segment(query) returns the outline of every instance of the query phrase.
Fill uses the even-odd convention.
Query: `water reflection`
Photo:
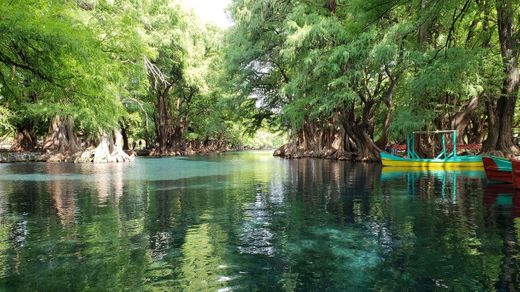
[[[518,289],[519,276],[517,271],[508,267],[514,267],[518,268],[518,263],[516,259],[518,252],[518,244],[520,237],[520,191],[514,189],[511,184],[489,184],[486,189],[484,201],[488,215],[489,224],[504,225],[504,229],[509,230],[504,235],[505,239],[503,249],[504,256],[502,260],[502,272],[500,276],[500,284],[496,286],[503,290],[514,290]],[[498,219],[493,221],[493,217]]]
[[[271,221],[268,204],[265,197],[261,191],[261,187],[257,187],[256,192],[256,198],[255,202],[246,204],[244,208],[245,213],[243,227],[243,231],[241,232],[240,239],[241,244],[239,248],[240,253],[253,254],[260,254],[270,256],[274,256],[274,248],[271,241],[274,235],[271,229],[270,230]]]
[[[513,218],[520,218],[520,190],[515,190],[512,184],[502,184],[498,183],[492,184],[491,183],[487,185],[484,198],[484,203],[489,211],[492,209],[499,209],[505,212],[510,212]]]
[[[517,260],[520,224],[520,197],[499,185],[487,186],[482,172],[406,172],[385,169],[373,164],[354,164],[325,160],[284,160],[272,158],[270,154],[235,153],[221,156],[183,159],[139,160],[129,165],[105,165],[25,164],[0,166],[0,174],[11,176],[22,173],[22,180],[0,180],[0,290],[195,290],[230,291],[239,290],[336,291],[373,289],[378,290],[515,290],[518,286],[519,267]]]
[[[57,215],[62,225],[66,226],[74,223],[76,211],[76,199],[77,185],[66,180],[60,180],[53,180],[46,184],[47,190],[50,196]],[[46,164],[46,170],[49,175],[61,175],[65,173],[61,164]]]

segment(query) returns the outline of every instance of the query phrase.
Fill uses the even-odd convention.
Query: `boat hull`
[[[511,175],[513,186],[514,184],[515,189],[520,189],[520,160],[511,159],[512,167],[512,175]]]
[[[512,171],[512,166],[510,161],[504,158],[489,156],[487,156],[482,158],[483,163],[486,174],[488,180],[496,182],[511,183],[513,182]]]
[[[390,167],[395,167],[406,168],[410,167],[414,168],[437,169],[464,169],[468,168],[477,169],[482,169],[483,167],[482,158],[479,156],[461,156],[454,158],[443,160],[445,159],[412,159],[404,158],[386,153],[381,152],[381,159],[383,166]]]

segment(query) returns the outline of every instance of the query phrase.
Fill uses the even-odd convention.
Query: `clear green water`
[[[486,187],[483,173],[386,173],[379,166],[320,160],[284,160],[271,157],[270,152],[245,152],[195,158],[141,159],[126,165],[15,164],[0,165],[0,290],[26,291],[103,290],[279,291],[452,290],[514,290],[519,288],[520,267],[518,259],[520,228],[516,198],[507,190]]]

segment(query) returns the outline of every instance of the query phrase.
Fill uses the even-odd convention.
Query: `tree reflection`
[[[105,166],[82,166],[42,164],[34,171],[52,175],[54,179],[19,182],[0,182],[0,290],[105,290],[288,290],[472,290],[515,289],[518,282],[518,245],[520,238],[520,223],[517,219],[520,209],[520,197],[487,188],[485,195],[482,175],[467,173],[387,173],[376,165],[311,159],[238,162],[214,158],[223,163],[221,174],[158,180],[146,180],[127,176],[128,169],[121,165]]]
[[[75,197],[77,190],[77,184],[73,181],[56,179],[58,180],[51,180],[46,184],[47,190],[51,198],[57,215],[61,224],[65,226],[73,224],[75,220],[76,208]],[[51,175],[62,175],[67,173],[62,164],[56,164],[50,163],[45,165],[47,173]]]

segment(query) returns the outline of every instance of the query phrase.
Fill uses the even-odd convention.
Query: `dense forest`
[[[0,135],[14,138],[10,150],[19,151],[42,150],[49,153],[68,154],[56,157],[59,161],[77,153],[76,157],[89,147],[93,156],[93,147],[100,145],[110,153],[116,148],[127,149],[146,145],[153,155],[189,154],[198,151],[220,151],[249,144],[262,146],[263,141],[255,141],[253,133],[264,125],[255,120],[255,115],[240,115],[223,85],[222,54],[223,32],[213,26],[201,24],[193,14],[172,1],[114,1],[80,0],[76,1],[16,0],[0,2]]]
[[[95,0],[15,0],[0,2],[0,136],[12,139],[11,150],[67,154],[56,159],[90,160],[97,150],[123,155],[122,150],[147,147],[147,155],[173,155],[217,151],[261,144],[269,146],[282,143],[281,135],[287,134],[289,143],[277,151],[278,155],[291,157],[314,156],[377,161],[379,150],[392,143],[400,143],[406,133],[415,130],[456,129],[460,144],[482,144],[483,152],[498,151],[508,154],[518,152],[513,133],[520,123],[517,105],[520,76],[518,65],[520,50],[520,2],[512,0],[333,0],[311,1],[271,0],[234,0],[228,10],[234,25],[227,30],[204,24],[175,1]]]
[[[241,90],[243,98],[256,97],[261,106],[273,113],[272,117],[280,127],[291,131],[292,141],[278,153],[291,156],[320,155],[341,157],[351,155],[360,160],[373,160],[378,158],[378,149],[383,148],[390,142],[399,142],[405,133],[416,130],[457,129],[459,143],[483,144],[483,151],[517,152],[517,148],[513,143],[513,129],[519,125],[517,102],[519,82],[518,59],[520,51],[520,2],[509,0],[425,0],[403,1],[398,0],[256,1],[234,1],[231,11],[236,24],[228,35],[230,45],[226,49],[232,64],[237,90]]]

